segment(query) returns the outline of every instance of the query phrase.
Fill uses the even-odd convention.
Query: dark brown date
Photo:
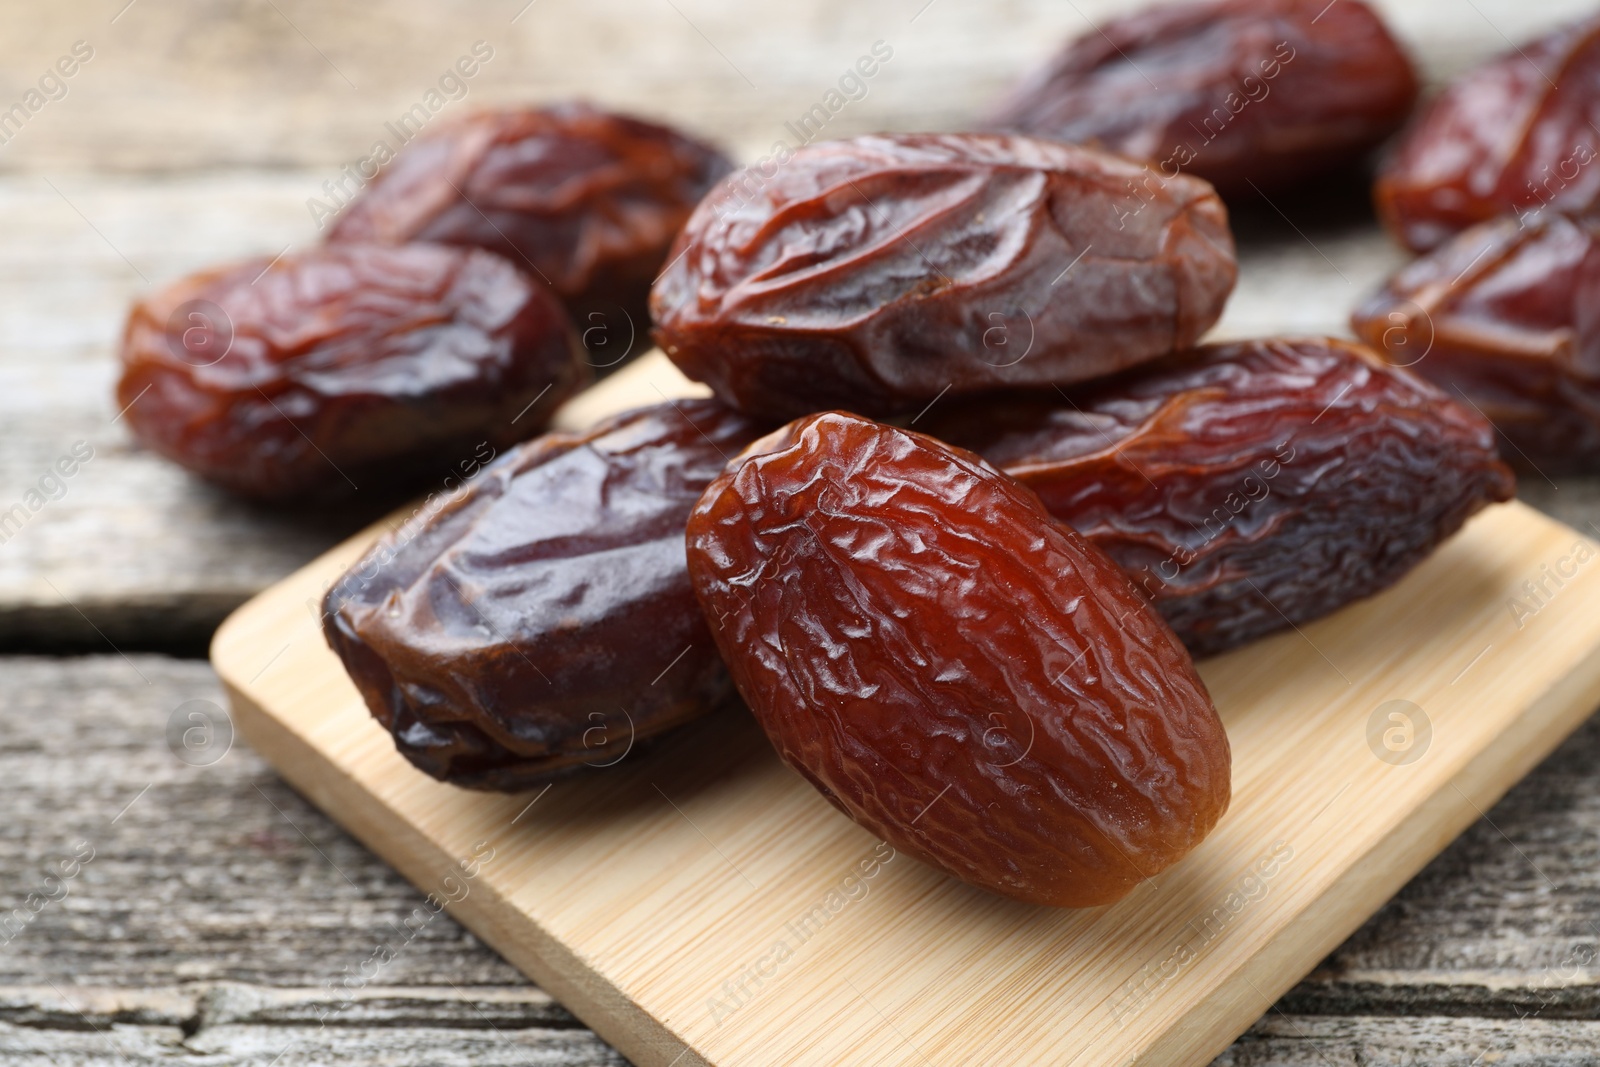
[[[1392,361],[1407,366],[1478,408],[1500,432],[1505,458],[1522,467],[1547,474],[1600,471],[1600,223],[1544,211],[1523,218],[1507,217],[1471,228],[1398,272],[1352,315],[1355,331]]]
[[[1157,165],[1164,176],[1184,172],[1206,178],[1227,196],[1278,186],[1348,161],[1376,146],[1404,122],[1415,102],[1419,85],[1410,61],[1373,10],[1358,0],[1213,0],[1199,3],[1166,4],[1109,21],[1079,37],[1018,87],[996,114],[995,125],[1031,135],[1096,146]]]
[[[642,352],[648,329],[648,288],[665,261],[665,253],[696,203],[732,165],[718,152],[669,128],[573,103],[541,108],[481,112],[424,134],[407,146],[339,215],[328,234],[331,241],[434,242],[479,247],[498,252],[555,287],[581,331],[589,331],[590,362],[602,367],[621,358],[625,346]]]
[[[1484,505],[1512,497],[1515,478],[1496,456],[1492,428],[1479,416],[1408,373],[1389,367],[1370,352],[1339,341],[1260,340],[1205,347],[1050,401],[993,401],[926,421],[930,432],[972,448],[1038,494],[1051,513],[1072,526],[1117,561],[1196,655],[1212,654],[1322,615],[1393,584]]]
[[[719,189],[694,211],[651,298],[658,342],[677,365],[740,410],[781,418],[835,406],[872,414],[915,411],[943,393],[1086,380],[1188,346],[1216,321],[1236,278],[1236,262],[1224,207],[1207,184],[1184,176],[1164,180],[1139,165],[1091,149],[1024,138],[966,134],[882,136],[818,143],[802,148],[747,200],[748,182]]]
[[[843,812],[894,846],[975,885],[1032,903],[1078,908],[1110,903],[1181,858],[1206,835],[1226,808],[1230,797],[1230,746],[1207,693],[1183,647],[1105,555],[1047,514],[1036,497],[977,458],[930,438],[837,412],[805,417],[750,446],[707,490],[688,523],[689,572],[736,685],[783,758]]]
[[[211,481],[244,495],[267,499],[348,495],[359,488],[422,483],[483,446],[500,447],[539,432],[555,408],[590,379],[567,315],[548,290],[506,261],[486,252],[425,245],[390,247],[351,244],[245,261],[189,276],[136,303],[125,327],[117,402],[138,441]]]
[[[622,414],[583,434],[553,433],[519,446],[447,498],[432,502],[377,545],[330,590],[324,601],[324,630],[374,716],[393,735],[398,752],[432,777],[470,788],[517,791],[567,770],[615,765],[642,741],[710,709],[727,690],[727,678],[684,569],[684,526],[693,504],[727,459],[756,436],[755,425],[711,400],[663,404]]]
[[[1464,76],[1444,91],[1409,129],[1380,174],[1374,190],[1381,219],[1403,244],[1417,252],[1429,250],[1471,225],[1509,213],[1525,214],[1545,207],[1568,212],[1585,212],[1600,203],[1600,98],[1594,86],[1600,75],[1600,18],[1594,18],[1515,48]]]

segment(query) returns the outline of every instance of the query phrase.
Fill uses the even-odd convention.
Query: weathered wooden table
[[[0,515],[0,596],[0,913],[0,1038],[0,1062],[10,1064],[613,1064],[619,1056],[446,916],[416,921],[421,895],[291,792],[244,746],[218,737],[201,766],[174,756],[168,726],[223,699],[203,656],[205,639],[226,611],[371,517],[375,502],[307,517],[242,506],[133,447],[110,398],[114,345],[126,303],[148,287],[220,258],[307,245],[344,165],[365,156],[477,41],[494,54],[438,111],[575,94],[670,119],[722,141],[746,160],[762,155],[876,41],[894,49],[864,97],[842,107],[825,133],[962,126],[1024,65],[1118,6],[1115,0],[821,0],[789,5],[680,0],[480,0],[446,7],[408,0],[372,5],[284,0],[99,0],[69,9],[7,0],[0,52]],[[1600,721],[1585,727],[1219,1059],[1219,1064],[1600,1064]],[[1370,225],[1361,192],[1324,188],[1244,208],[1239,218],[1245,275],[1223,331],[1343,331],[1345,308],[1402,258]],[[1556,20],[1590,9],[1593,0],[1393,0],[1385,5],[1434,82]],[[1600,483],[1525,479],[1524,496],[1593,536],[1600,532]],[[71,478],[52,479],[49,467],[83,441],[94,454]],[[40,82],[60,57],[77,55],[72,76]],[[12,102],[24,102],[26,118],[3,123]]]

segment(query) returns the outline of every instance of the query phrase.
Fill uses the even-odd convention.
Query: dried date
[[[1284,184],[1335,166],[1376,146],[1404,122],[1417,98],[1418,82],[1412,65],[1378,15],[1360,0],[1213,0],[1199,3],[1167,4],[1109,21],[1075,40],[1019,86],[996,113],[995,125],[1030,135],[1091,145],[1156,164],[1163,174],[1190,173],[1209,180],[1228,196]]]
[[[1074,908],[1110,903],[1182,857],[1210,831],[1230,800],[1230,752],[1222,726],[1186,651],[1105,555],[1047,514],[1035,496],[975,457],[930,438],[837,412],[803,418],[752,445],[707,490],[688,523],[689,572],[734,681],[783,758],[847,815],[897,847],[975,885],[1029,902]]]
[[[1512,497],[1515,478],[1497,458],[1492,429],[1482,418],[1407,372],[1390,368],[1371,353],[1340,341],[1260,340],[1207,347],[1052,400],[993,400],[927,420],[928,431],[974,450],[1037,493],[1052,514],[1071,525],[1119,564],[1196,655],[1209,655],[1325,614],[1393,584],[1484,505]]]
[[[970,134],[877,136],[805,146],[752,194],[721,189],[696,208],[651,296],[657,340],[678,366],[741,411],[785,418],[834,406],[870,414],[916,411],[947,390],[954,395],[998,387],[1070,382],[1100,376],[1189,345],[1216,321],[1236,278],[1236,262],[1224,207],[1207,184],[1185,176],[1163,179],[1137,164],[1090,149],[1018,137]]]
[[[418,484],[483,446],[500,447],[539,432],[555,408],[591,378],[567,315],[548,290],[501,258],[485,252],[426,245],[391,247],[351,244],[244,261],[186,277],[134,305],[126,325],[116,399],[137,439],[152,449],[231,491],[264,499],[346,495],[368,485]]]
[[[602,111],[586,104],[572,103],[542,108],[481,112],[418,136],[339,214],[329,233],[330,241],[431,242],[482,247],[526,266],[557,290],[581,330],[606,336],[604,345],[589,344],[591,362],[602,367],[619,358],[625,346],[642,352],[649,324],[646,304],[650,284],[665,261],[665,253],[694,206],[731,165],[718,151],[664,126]]]
[[[1401,270],[1353,313],[1354,330],[1393,361],[1407,366],[1481,410],[1499,432],[1508,461],[1546,474],[1600,471],[1600,222],[1544,211],[1521,220],[1510,216],[1471,228]]]
[[[407,759],[435,778],[472,788],[516,791],[568,770],[615,765],[638,743],[708,710],[727,691],[727,677],[691,588],[685,565],[684,527],[691,508],[725,461],[758,434],[755,425],[713,401],[697,399],[626,412],[582,434],[553,433],[519,446],[447,498],[431,504],[370,551],[324,598],[324,631],[372,712]]]
[[[1509,213],[1524,214],[1547,207],[1566,212],[1586,212],[1600,203],[1600,97],[1593,88],[1600,75],[1600,17],[1564,27],[1541,39],[1515,48],[1464,76],[1443,92],[1407,132],[1376,181],[1375,200],[1384,223],[1407,247],[1419,252],[1430,250],[1467,227]]]

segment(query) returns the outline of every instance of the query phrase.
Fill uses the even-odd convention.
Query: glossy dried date
[[[695,205],[731,165],[718,151],[664,126],[602,111],[586,104],[572,103],[541,108],[481,112],[418,136],[337,216],[328,239],[398,243],[418,240],[479,247],[498,252],[552,285],[567,305],[580,330],[605,332],[604,345],[589,344],[591,362],[604,366],[632,342],[633,351],[643,351],[649,325],[646,308],[649,286],[665,261],[665,252]]]
[[[1515,464],[1547,474],[1600,471],[1600,222],[1576,219],[1546,211],[1521,220],[1511,216],[1473,227],[1401,270],[1353,313],[1354,330],[1392,361],[1409,366],[1450,393],[1465,398],[1495,424],[1505,445],[1504,456]]]
[[[487,444],[496,448],[538,433],[555,408],[591,378],[567,315],[547,289],[499,257],[481,251],[422,245],[399,247],[343,245],[245,261],[189,276],[136,303],[126,325],[116,400],[137,439],[150,448],[233,492],[266,499],[345,495],[372,485],[421,484]]]
[[[1594,86],[1600,75],[1600,17],[1565,27],[1541,39],[1515,48],[1457,80],[1431,104],[1406,134],[1377,179],[1374,197],[1385,224],[1409,249],[1427,251],[1470,225],[1512,212],[1522,215],[1548,207],[1558,211],[1583,212],[1600,203],[1600,97]]]
[[[711,400],[667,403],[622,414],[583,434],[553,433],[519,446],[447,499],[434,502],[377,545],[325,597],[324,630],[375,717],[390,731],[401,754],[435,778],[467,787],[515,792],[570,768],[614,766],[638,743],[709,709],[727,689],[727,678],[689,582],[684,559],[684,524],[701,491],[757,432],[755,425]]]
[[[1319,617],[1393,584],[1484,505],[1512,497],[1515,478],[1497,458],[1491,426],[1475,413],[1361,348],[1336,341],[1305,339],[1213,345],[1071,393],[1066,402],[994,400],[927,420],[929,431],[972,449],[1039,494],[1047,509],[1111,555],[1197,656],[1217,653],[1268,633]]]
[[[1230,793],[1230,747],[1205,689],[1178,640],[1102,553],[1046,514],[1035,496],[973,456],[924,436],[838,412],[800,419],[752,445],[707,490],[689,522],[689,571],[737,687],[783,757],[842,811],[891,844],[973,884],[1032,903],[1078,907],[1111,903],[1194,848],[1226,809]]]
[[[804,146],[746,201],[747,183],[718,190],[695,210],[651,296],[658,342],[679,367],[740,410],[782,418],[834,406],[871,414],[916,411],[941,393],[1086,380],[1188,346],[1216,321],[1236,278],[1236,262],[1224,207],[1207,184],[1184,176],[1163,180],[1144,167],[1091,149],[1023,138],[967,134],[876,136]]]
[[[1096,146],[1157,165],[1162,174],[1190,173],[1208,179],[1226,195],[1252,193],[1251,185],[1269,189],[1341,163],[1376,146],[1404,122],[1415,102],[1419,82],[1408,58],[1373,9],[1357,0],[1211,0],[1200,3],[1166,4],[1109,21],[1078,38],[1021,84],[996,113],[995,125],[1031,135]]]

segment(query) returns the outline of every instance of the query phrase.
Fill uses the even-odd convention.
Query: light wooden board
[[[1202,665],[1235,749],[1234,804],[1218,830],[1189,858],[1114,907],[1078,913],[1031,908],[978,892],[903,856],[847,883],[878,844],[782,766],[744,714],[707,718],[620,765],[522,797],[458,791],[413,771],[371,719],[317,629],[316,600],[368,544],[371,534],[349,541],[242,608],[218,632],[212,655],[246,737],[298,789],[424,889],[461,895],[452,913],[643,1067],[698,1064],[1204,1063],[1228,1044],[1586,716],[1600,699],[1600,565],[1592,557],[1531,615],[1512,612],[1510,600],[1591,541],[1517,503],[1489,510],[1394,590],[1324,620]],[[581,400],[562,420],[570,424],[688,388],[670,366],[654,355]],[[1426,749],[1408,763],[1383,760],[1381,705],[1409,700],[1431,723]],[[493,852],[467,879],[458,866]],[[1269,877],[1251,871],[1275,855]]]

